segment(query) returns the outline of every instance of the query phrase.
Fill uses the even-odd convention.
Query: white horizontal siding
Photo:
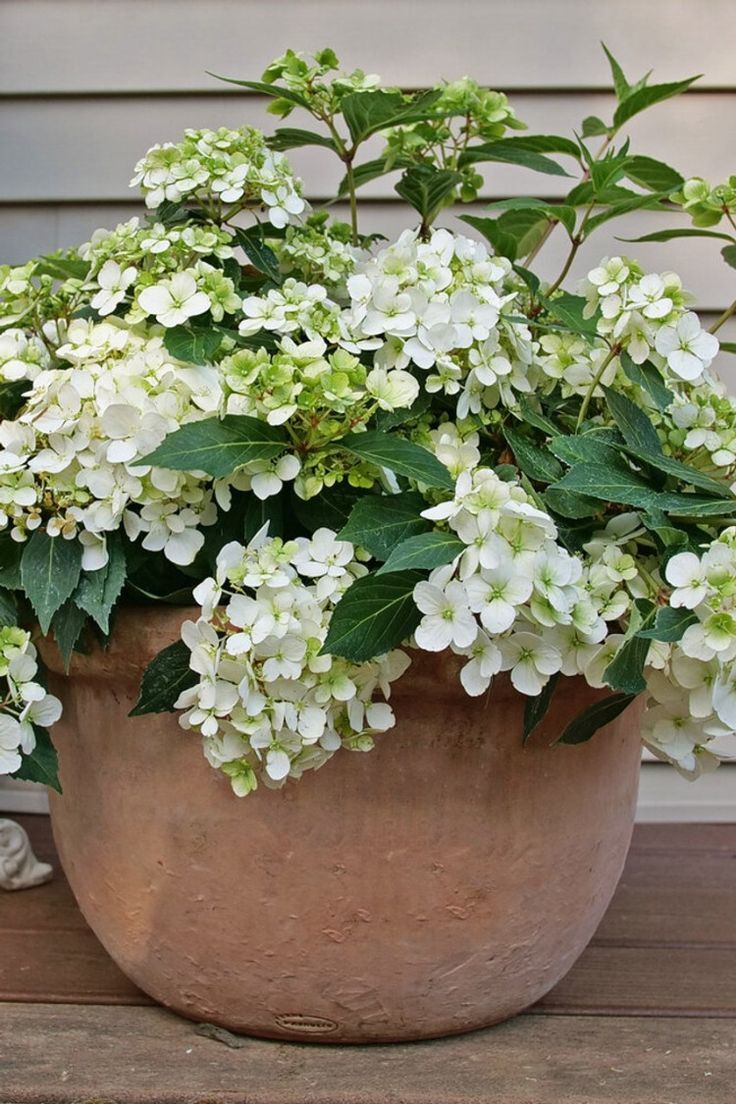
[[[734,87],[732,44],[736,38],[736,10],[732,0],[618,0],[616,4],[579,0],[412,0],[89,0],[1,0],[0,37],[6,46],[0,67],[0,90],[37,92],[201,90],[211,86],[205,70],[251,79],[288,47],[309,51],[331,44],[345,65],[380,72],[387,82],[412,87],[469,73],[495,86],[507,88],[600,88],[608,86],[608,69],[598,43],[604,39],[634,78],[655,67],[658,80],[675,80],[701,71],[705,87]]]

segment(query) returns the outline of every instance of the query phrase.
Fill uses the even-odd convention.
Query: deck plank
[[[195,1026],[160,1009],[16,1004],[5,1006],[0,1024],[0,1099],[9,1104],[205,1104],[732,1104],[736,1065],[736,1021],[680,1020],[523,1016],[493,1029],[429,1043],[365,1047],[287,1044],[248,1039],[239,1050],[196,1034]]]

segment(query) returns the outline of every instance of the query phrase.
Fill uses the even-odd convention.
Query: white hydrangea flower
[[[210,300],[206,293],[200,290],[193,274],[189,272],[179,272],[162,282],[142,290],[138,297],[138,305],[146,314],[155,316],[157,321],[166,327],[172,327],[182,325],[190,318],[201,314],[209,310],[211,305]]]

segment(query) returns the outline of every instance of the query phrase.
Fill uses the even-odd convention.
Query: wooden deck
[[[619,890],[590,947],[567,977],[531,1012],[497,1028],[453,1039],[421,1044],[351,1048],[274,1043],[240,1037],[235,1047],[197,1033],[197,1026],[153,1006],[117,969],[84,923],[61,872],[49,885],[15,894],[0,893],[0,1066],[0,1104],[605,1104],[734,1104],[736,1100],[736,825],[639,826]],[[28,829],[40,858],[55,860],[47,817],[16,817]]]

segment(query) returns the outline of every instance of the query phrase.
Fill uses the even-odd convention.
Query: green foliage
[[[465,545],[451,532],[432,531],[428,533],[419,534],[402,541],[390,554],[387,561],[378,571],[377,575],[413,569],[432,569],[449,563],[465,551]]]
[[[140,464],[186,471],[203,471],[215,477],[223,477],[231,474],[244,464],[257,460],[270,460],[279,456],[286,447],[289,438],[283,429],[246,415],[228,415],[221,419],[213,417],[185,425],[168,436],[154,452],[141,459]]]
[[[370,574],[360,578],[351,586],[335,608],[322,652],[344,657],[354,662],[362,662],[386,653],[409,637],[418,625],[421,615],[413,600],[413,588],[424,576],[422,572],[410,570],[377,575]]]
[[[369,495],[359,499],[353,507],[347,522],[339,533],[340,537],[364,548],[379,560],[386,560],[395,548],[413,536],[430,532],[431,523],[419,515],[426,505],[424,499],[417,492],[409,491],[394,495],[384,496]]]
[[[377,466],[386,468],[398,475],[413,479],[427,486],[449,490],[454,489],[454,481],[445,467],[426,449],[404,438],[377,431],[368,431],[361,433],[352,433],[335,442],[335,446]]]
[[[39,726],[34,726],[36,745],[33,751],[28,755],[24,755],[21,766],[12,776],[19,780],[33,782],[47,786],[59,793],[62,793],[58,771],[58,756],[47,731]]]
[[[424,225],[431,225],[441,209],[446,205],[453,195],[462,176],[457,172],[428,165],[420,165],[407,170],[396,185],[394,190],[418,212]]]
[[[268,279],[277,284],[281,283],[282,279],[279,269],[279,262],[274,252],[265,242],[265,230],[259,223],[247,229],[235,227],[235,238],[238,244],[243,250],[246,256],[256,269],[263,273]]]
[[[111,612],[122,592],[126,576],[126,563],[124,547],[120,535],[116,533],[108,537],[108,561],[105,567],[93,572],[84,571],[74,594],[74,600],[81,610],[90,616],[106,636],[109,632]]]
[[[615,693],[597,701],[583,711],[571,722],[567,725],[557,742],[568,745],[574,745],[586,742],[601,728],[615,720],[631,703],[637,695],[632,693]]]
[[[551,676],[539,694],[526,700],[524,709],[523,726],[523,743],[526,743],[546,715],[559,680],[559,673]]]
[[[81,573],[82,548],[77,540],[65,540],[62,536],[50,537],[45,530],[38,528],[23,548],[20,570],[23,589],[36,614],[43,633],[48,633],[53,616],[75,590]]]
[[[144,672],[139,699],[129,715],[135,717],[151,713],[172,712],[176,701],[182,691],[193,685],[198,678],[189,666],[190,653],[183,641],[178,641],[164,649],[151,661]]]

